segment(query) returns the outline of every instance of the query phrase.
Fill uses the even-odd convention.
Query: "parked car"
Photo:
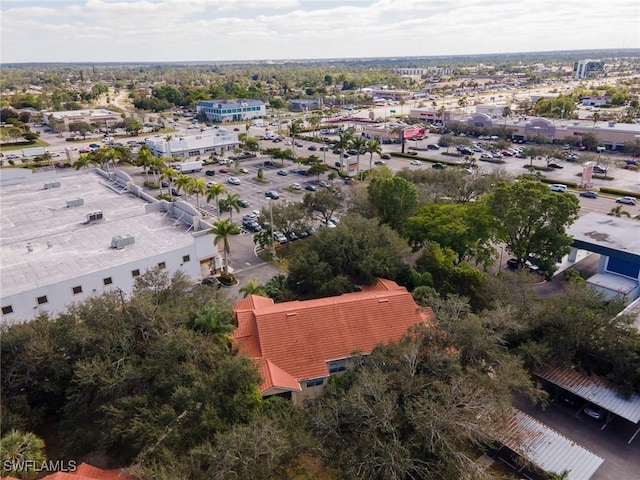
[[[607,170],[603,168],[597,165],[593,167],[593,173],[602,174],[606,174]]]
[[[313,185],[309,184],[305,186],[305,190],[310,191],[316,191],[317,189],[317,187]]]
[[[302,190],[302,186],[298,183],[292,183],[290,186],[291,189],[298,190]]]
[[[246,208],[250,206],[250,202],[245,199],[242,199],[242,198],[238,200],[238,205],[243,208]]]
[[[563,167],[563,166],[555,162],[551,162],[547,165],[551,168],[556,169],[562,169]]]
[[[432,167],[434,169],[442,170],[446,168],[446,165],[443,164],[439,162],[437,162],[433,164]]]
[[[273,232],[273,236],[274,240],[281,244],[289,242],[285,235],[281,232]]]
[[[298,240],[299,237],[293,232],[287,232],[284,234],[288,241],[292,242]]]
[[[413,151],[409,151],[406,153],[413,156],[417,156],[418,154],[418,152],[416,151],[411,150]]]
[[[224,168],[222,168],[221,170],[220,168],[220,173],[226,174],[228,173],[228,169]]]
[[[438,145],[434,144],[428,144],[427,147],[428,149],[433,150],[438,150],[441,148]]]
[[[616,203],[631,205],[635,206],[637,201],[636,198],[628,196],[624,196],[626,197],[621,197],[616,199]]]
[[[234,185],[240,185],[241,183],[241,182],[238,178],[234,177],[228,177],[227,179],[227,183]]]
[[[318,148],[314,145],[310,145],[308,148],[308,150],[312,151],[316,151],[317,149]]]
[[[597,198],[598,196],[598,194],[596,192],[592,191],[582,191],[584,192],[580,192],[579,196],[581,197],[590,198]]]
[[[485,152],[480,155],[480,159],[491,159],[493,158],[491,154]]]
[[[201,282],[202,285],[213,286],[217,286],[219,289],[221,285],[219,281],[215,276],[207,276],[202,279]]]
[[[208,170],[204,173],[208,176],[214,176],[216,172],[213,170]]]
[[[252,232],[259,232],[263,229],[262,228],[259,223],[258,224],[255,220],[251,220],[249,221],[243,222],[243,226],[248,230]]]
[[[275,191],[270,190],[265,192],[265,196],[274,200],[279,198],[279,194]]]
[[[177,189],[173,188],[172,190],[171,188],[171,194],[174,196],[182,196],[182,195]]]
[[[589,417],[593,419],[598,421],[602,419],[603,415],[601,408],[597,407],[596,406],[591,404],[587,404],[583,409],[583,412]]]
[[[241,168],[240,167],[239,172],[243,174],[248,174],[249,172],[247,168]]]

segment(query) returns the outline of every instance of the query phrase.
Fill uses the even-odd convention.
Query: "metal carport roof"
[[[539,468],[547,472],[561,473],[566,470],[570,471],[566,480],[589,480],[605,460],[558,432],[519,410],[513,408],[508,423],[507,438],[502,442],[505,446],[518,454]]]
[[[636,394],[626,397],[620,394],[611,383],[604,379],[595,375],[590,375],[562,366],[554,366],[535,372],[537,376],[562,388],[610,412],[635,424],[640,423],[640,396]]]

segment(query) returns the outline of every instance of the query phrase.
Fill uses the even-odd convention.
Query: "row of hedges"
[[[538,179],[543,183],[550,184],[561,184],[568,185],[566,186],[572,188],[576,188],[578,187],[578,183],[569,181],[561,181],[544,177]]]
[[[497,164],[502,164],[506,163],[505,160],[501,159],[490,158],[479,158],[478,160],[480,161]]]
[[[640,193],[623,190],[616,189],[608,187],[600,187],[600,192],[603,193],[615,195],[626,196],[634,197],[635,198],[640,199]]]

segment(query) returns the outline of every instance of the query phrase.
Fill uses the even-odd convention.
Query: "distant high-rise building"
[[[597,74],[602,72],[604,68],[604,61],[597,59],[585,59],[579,61],[574,64],[574,70],[575,78],[579,79],[591,77]]]

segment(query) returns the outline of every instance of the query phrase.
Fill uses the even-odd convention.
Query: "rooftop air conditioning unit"
[[[130,234],[125,234],[127,235],[113,237],[111,243],[111,248],[120,250],[129,245],[133,245],[135,242],[135,237]]]
[[[103,212],[101,210],[97,211],[91,212],[86,215],[86,223],[90,224],[91,223],[97,222],[103,220]]]
[[[51,181],[53,182],[48,182],[44,183],[44,189],[48,189],[59,188],[61,185],[62,184],[58,181]]]
[[[71,207],[81,206],[84,205],[84,200],[81,198],[77,198],[73,199],[70,199],[66,201],[66,205],[68,208]]]

